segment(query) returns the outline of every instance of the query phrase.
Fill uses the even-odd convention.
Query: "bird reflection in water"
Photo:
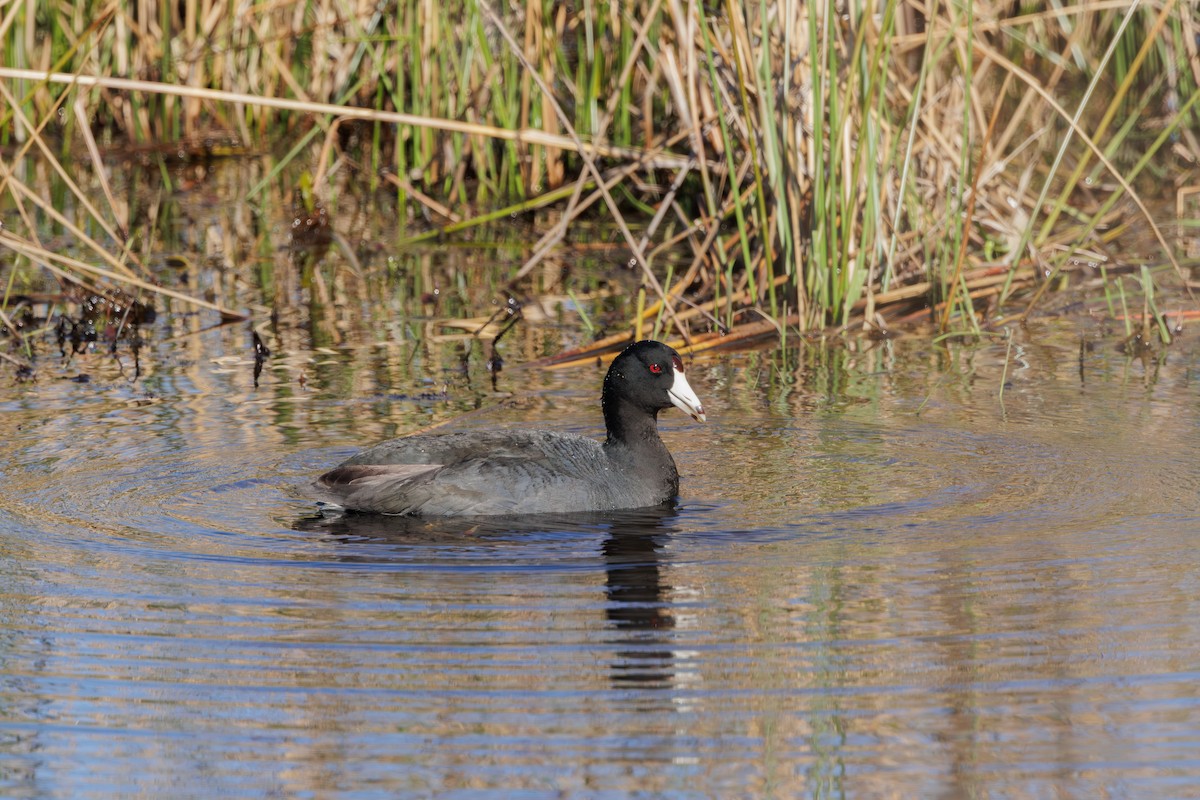
[[[675,620],[669,599],[671,587],[664,581],[662,551],[672,531],[673,512],[654,514],[655,510],[627,514],[615,520],[603,545],[606,569],[607,618],[619,635],[612,640],[622,648],[614,652],[613,685],[671,686],[674,657],[670,639]]]
[[[563,565],[562,542],[579,542],[578,560],[594,564],[596,540],[587,534],[602,534],[601,550],[605,572],[605,614],[612,636],[606,640],[613,644],[612,681],[615,688],[667,688],[673,685],[675,662],[671,631],[676,627],[670,598],[672,587],[664,581],[663,550],[675,529],[676,512],[670,504],[652,508],[562,515],[532,515],[524,517],[424,518],[352,513],[336,517],[306,517],[293,522],[293,529],[318,533],[339,543],[338,563],[403,564],[408,567],[425,563],[442,563],[446,553],[471,551],[471,564],[452,559],[451,563],[467,572],[479,566],[475,558],[484,557],[489,568],[516,560],[536,571],[536,560],[548,541],[555,542],[554,555],[545,565],[550,572]]]

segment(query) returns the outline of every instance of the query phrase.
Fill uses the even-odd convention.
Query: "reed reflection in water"
[[[1074,337],[1032,327],[1019,334],[1013,360],[995,343],[935,348],[920,340],[738,354],[697,361],[688,372],[711,417],[704,427],[665,414],[661,427],[684,476],[680,506],[611,515],[461,521],[317,517],[303,487],[358,446],[482,406],[454,424],[541,427],[598,435],[595,392],[600,370],[502,372],[499,387],[525,393],[520,405],[493,398],[481,367],[433,398],[419,391],[451,375],[452,347],[406,361],[401,344],[326,360],[303,392],[268,366],[256,391],[250,361],[223,372],[201,356],[245,346],[245,332],[207,331],[194,351],[164,341],[144,359],[157,396],[151,401],[117,376],[0,388],[0,793],[3,797],[250,796],[600,796],[725,797],[1196,796],[1200,780],[1199,614],[1200,414],[1194,384],[1200,348],[1183,341],[1160,363],[1145,365],[1106,347],[1082,354]]]

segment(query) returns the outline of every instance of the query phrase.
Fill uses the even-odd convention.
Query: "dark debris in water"
[[[324,205],[319,204],[312,212],[299,212],[294,214],[291,231],[291,240],[293,245],[301,247],[318,247],[328,245],[334,236],[330,227],[328,211]]]
[[[10,297],[5,310],[11,325],[0,326],[0,347],[5,347],[15,356],[7,358],[17,366],[16,377],[19,381],[34,380],[37,357],[45,339],[53,341],[64,364],[69,364],[73,356],[101,347],[119,361],[124,348],[133,359],[133,381],[140,377],[140,352],[145,343],[142,334],[143,328],[157,321],[157,313],[153,306],[115,290],[103,293],[75,289],[53,295],[26,295]],[[77,382],[88,382],[88,376],[82,373],[69,379]]]
[[[258,388],[260,378],[266,359],[270,357],[271,352],[257,332],[252,330],[252,337],[254,352],[254,368],[253,372],[254,382],[254,387]]]
[[[326,246],[333,240],[333,232],[327,207],[312,189],[311,178],[305,174],[293,192],[291,236],[291,242],[294,247],[306,248],[311,247],[318,248]]]
[[[98,322],[109,323],[116,321],[121,324],[135,326],[153,323],[157,318],[157,313],[153,306],[131,298],[119,293],[114,292],[106,294],[90,293],[83,299],[81,317],[94,323]]]
[[[109,147],[109,154],[122,155],[146,166],[153,166],[162,161],[168,163],[203,163],[225,158],[234,158],[250,154],[252,150],[241,141],[240,137],[231,131],[211,130],[192,136],[169,142],[129,145],[123,148]]]
[[[498,391],[498,377],[504,366],[504,360],[498,349],[501,340],[522,318],[522,304],[513,297],[509,297],[505,305],[491,316],[489,323],[498,317],[506,319],[504,325],[491,342],[488,357],[485,363],[486,368],[491,377],[493,393]]]

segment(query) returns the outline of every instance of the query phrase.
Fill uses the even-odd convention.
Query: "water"
[[[598,435],[598,367],[549,372],[519,364],[559,345],[560,332],[528,326],[493,390],[477,349],[463,364],[458,343],[433,340],[320,351],[298,345],[277,351],[256,390],[244,327],[152,336],[138,379],[101,350],[63,363],[45,355],[36,382],[0,381],[0,796],[18,798],[163,797],[923,797],[1200,796],[1200,597],[1197,342],[1184,338],[1160,358],[1131,359],[1082,323],[1058,322],[1016,331],[1011,355],[1005,342],[935,346],[920,338],[732,354],[696,360],[689,375],[710,416],[705,426],[668,411],[662,428],[685,477],[678,509],[580,517],[457,522],[319,518],[303,491],[309,479],[362,444],[463,415],[457,426],[533,425]]]
[[[1200,797],[1200,636],[1197,631],[1200,407],[1195,386],[1200,340],[1189,332],[1162,354],[1127,357],[1101,311],[1013,327],[1011,340],[931,343],[927,337],[801,343],[695,359],[688,374],[710,417],[704,426],[668,410],[661,423],[684,479],[678,508],[607,515],[456,521],[319,517],[305,489],[313,477],[364,445],[428,427],[536,426],[599,436],[599,366],[550,371],[526,365],[585,340],[574,305],[611,330],[630,318],[638,284],[610,249],[568,248],[534,272],[518,294],[539,299],[499,346],[507,366],[492,382],[488,349],[445,321],[489,316],[507,301],[502,281],[519,268],[530,231],[521,221],[516,248],[403,250],[381,198],[343,170],[331,219],[339,236],[324,253],[290,247],[287,186],[249,205],[241,195],[266,175],[266,160],[193,165],[165,192],[159,170],[113,172],[147,252],[185,256],[151,265],[161,283],[248,311],[272,353],[256,387],[250,330],[162,300],[136,359],[127,341],[60,359],[53,336],[35,337],[37,376],[29,382],[0,362],[0,798],[219,797],[665,797]],[[14,280],[14,292],[57,292],[47,276],[43,285]],[[579,226],[572,241],[613,241]]]

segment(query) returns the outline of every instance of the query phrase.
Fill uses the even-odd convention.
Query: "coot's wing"
[[[325,501],[339,506],[356,510],[395,514],[412,513],[412,501],[425,494],[414,489],[442,469],[442,465],[412,464],[356,464],[340,466],[322,475],[315,481],[314,486]]]
[[[409,437],[385,442],[359,454],[317,479],[316,487],[324,498],[346,508],[383,514],[480,515],[541,513],[607,506],[602,481],[608,471],[608,461],[599,442],[584,437],[533,431],[482,431]]]

